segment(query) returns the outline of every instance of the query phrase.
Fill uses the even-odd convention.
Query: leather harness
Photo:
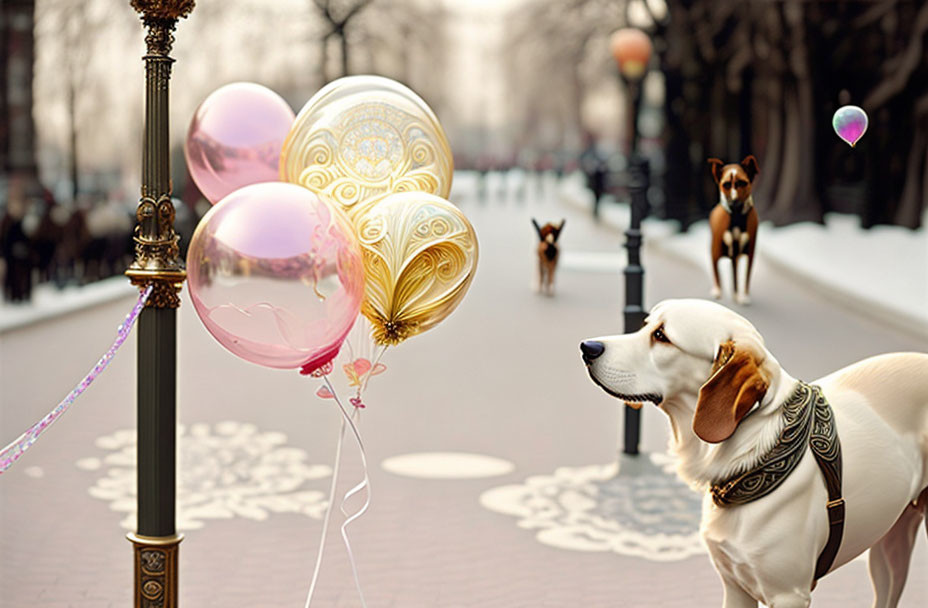
[[[795,390],[785,403],[783,409],[785,424],[774,447],[762,457],[755,467],[729,480],[712,484],[710,491],[714,503],[720,508],[745,504],[766,496],[780,486],[799,463],[808,446],[811,450],[824,478],[828,496],[826,506],[829,522],[829,533],[827,541],[816,562],[815,581],[825,575],[833,564],[842,541],[845,517],[845,504],[842,494],[842,461],[840,445],[832,409],[818,386],[799,382]]]

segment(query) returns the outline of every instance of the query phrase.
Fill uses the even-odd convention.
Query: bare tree
[[[520,124],[515,125],[516,139],[523,145],[531,145],[539,123],[557,123],[561,145],[580,140],[583,131],[582,106],[590,88],[600,83],[603,78],[615,78],[614,66],[608,52],[607,36],[626,23],[627,0],[539,0],[520,6],[508,16],[508,28],[511,33],[504,50],[509,75],[510,97],[514,106],[511,114]],[[586,64],[590,69],[580,69]]]
[[[349,54],[348,31],[352,21],[375,0],[312,0],[324,22],[326,27],[320,39],[321,51],[320,67],[323,82],[327,83],[332,79],[328,71],[328,53],[329,41],[334,38],[340,45],[341,71],[340,76],[349,75]]]
[[[435,111],[439,113],[446,87],[444,67],[447,61],[446,34],[443,30],[447,22],[448,15],[439,3],[425,2],[418,0],[381,0],[372,4],[358,19],[351,37],[351,43],[366,51],[357,63],[367,71],[396,79],[409,86],[426,99]]]
[[[67,116],[67,161],[72,200],[76,199],[80,188],[81,160],[81,137],[99,126],[100,110],[106,106],[105,80],[106,74],[98,68],[104,48],[98,43],[100,35],[108,28],[123,25],[129,32],[134,23],[127,11],[110,11],[99,2],[74,2],[70,0],[42,0],[38,5],[36,24],[37,32],[41,32],[42,51],[52,57],[56,70],[57,97],[63,101]]]

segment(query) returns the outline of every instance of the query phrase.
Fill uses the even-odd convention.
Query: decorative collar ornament
[[[820,388],[800,381],[783,406],[784,427],[774,447],[762,457],[755,467],[729,480],[714,483],[709,490],[714,503],[721,508],[745,504],[766,496],[780,486],[799,463],[806,451],[806,446],[810,447],[823,476],[828,493],[829,537],[816,566],[815,580],[827,573],[833,563],[842,539],[845,507],[841,491],[842,463],[840,444],[832,410]]]

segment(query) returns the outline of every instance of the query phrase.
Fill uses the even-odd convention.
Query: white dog
[[[643,329],[633,334],[587,340],[580,346],[591,378],[607,392],[635,407],[650,400],[669,416],[672,429],[671,448],[677,458],[679,476],[704,492],[701,534],[724,585],[725,608],[756,608],[758,600],[771,608],[809,607],[816,577],[841,566],[870,548],[869,567],[877,608],[896,607],[905,582],[917,531],[928,509],[928,355],[908,352],[868,358],[807,385],[790,376],[766,349],[761,336],[746,319],[720,305],[702,300],[669,300],[654,306]],[[827,414],[833,410],[833,420],[821,424],[817,417],[809,434],[821,441],[828,422],[836,426],[840,447],[837,464],[843,501],[829,497],[823,472],[807,436],[800,442],[789,428],[804,411]],[[777,460],[785,446],[797,445],[792,469],[781,475],[786,459]],[[748,497],[744,502],[723,500],[733,488]],[[831,407],[815,407],[815,396],[822,394]],[[825,547],[838,530],[831,556]]]

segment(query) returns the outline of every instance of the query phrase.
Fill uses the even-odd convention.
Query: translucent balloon
[[[300,111],[283,146],[280,164],[280,180],[305,186],[338,202],[353,220],[361,206],[391,192],[421,191],[447,197],[450,191],[453,169],[453,158],[443,129],[427,104],[411,90],[396,81],[376,76],[350,76],[333,81],[315,94]]]
[[[850,105],[840,107],[833,116],[833,127],[838,135],[842,139],[852,147],[860,140],[867,130],[868,124],[868,118],[866,113],[861,107]]]
[[[334,358],[357,317],[364,290],[363,266],[360,249],[351,227],[342,213],[305,188],[285,183],[262,183],[239,189],[215,205],[200,222],[190,243],[187,261],[189,291],[197,313],[209,332],[229,351],[251,362],[274,368],[318,368]]]
[[[277,181],[281,147],[294,121],[294,113],[287,103],[272,90],[254,83],[240,82],[221,87],[208,96],[196,110],[189,127],[184,149],[189,172],[199,189],[210,202],[215,203],[238,188],[255,183]]]
[[[372,323],[374,340],[380,345],[395,345],[412,336],[430,329],[451,314],[463,298],[472,281],[478,261],[478,245],[476,233],[464,214],[449,202],[435,195],[415,192],[389,195],[369,208],[356,222],[365,268],[365,297],[361,311]]]

